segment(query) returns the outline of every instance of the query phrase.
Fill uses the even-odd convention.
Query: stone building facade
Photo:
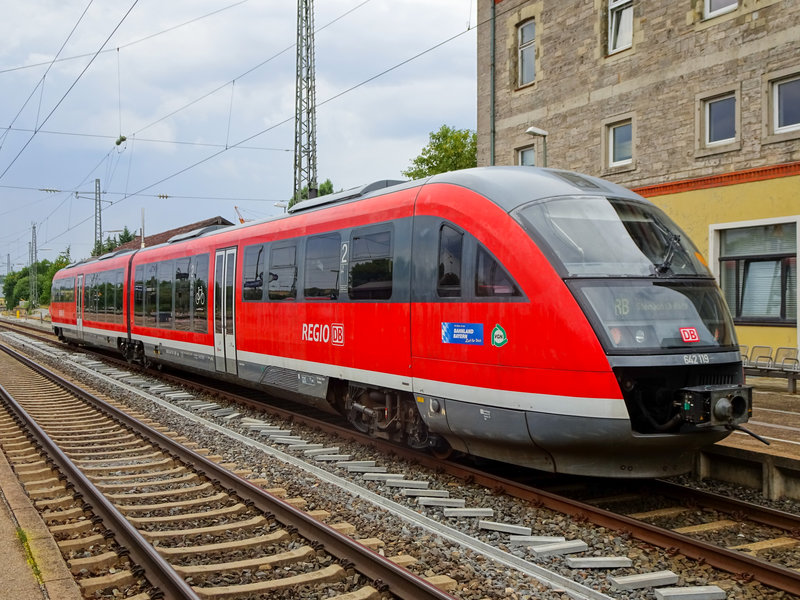
[[[744,342],[798,346],[796,265],[797,231],[800,226],[800,3],[796,0],[684,0],[665,2],[634,0],[478,0],[478,165],[531,164],[568,169],[601,176],[650,196],[686,230],[709,259],[709,267],[719,277]],[[773,276],[757,280],[776,289],[753,295],[756,276],[772,269]],[[775,248],[754,246],[759,239],[767,240],[783,235]],[[732,241],[738,236],[751,242],[737,247]]]

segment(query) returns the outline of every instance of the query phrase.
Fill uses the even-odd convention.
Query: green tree
[[[444,124],[439,130],[430,134],[428,145],[423,148],[419,156],[413,159],[409,168],[401,172],[403,176],[413,179],[419,179],[440,173],[473,167],[477,166],[477,136],[475,131],[467,129],[456,129]]]
[[[51,294],[52,282],[55,275],[59,270],[69,265],[72,261],[70,255],[70,246],[64,252],[60,253],[54,262],[42,261],[37,268],[37,273],[42,273],[39,277],[39,303],[43,305],[48,305],[51,301]],[[44,269],[44,262],[48,263],[47,270]]]
[[[112,252],[121,245],[135,239],[135,233],[131,231],[125,226],[120,234],[114,237],[108,236],[104,242],[96,242],[91,254],[93,256],[100,256]]]
[[[3,293],[6,305],[10,309],[17,306],[21,297],[14,292],[16,291],[18,282],[24,277],[25,279],[25,283],[24,287],[20,286],[20,291],[25,290],[25,296],[27,296],[28,276],[28,269],[26,266],[22,271],[9,273],[4,280]]]
[[[28,269],[26,268],[24,273],[17,280],[12,290],[11,297],[12,301],[8,306],[14,308],[23,300],[28,300],[30,295],[30,281]]]
[[[333,185],[330,179],[326,179],[323,183],[319,184],[318,189],[318,196],[322,196],[334,193]],[[288,206],[290,208],[298,202],[308,199],[308,187],[304,186],[301,190],[299,197],[296,193],[290,200]]]
[[[37,271],[37,292],[38,298],[34,299],[36,305],[49,304],[51,299],[51,293],[52,281],[57,271],[71,263],[70,247],[61,253],[55,261],[43,260],[36,263]],[[19,271],[7,275],[3,284],[3,294],[6,304],[9,309],[17,306],[21,300],[30,300],[30,270],[28,266]]]

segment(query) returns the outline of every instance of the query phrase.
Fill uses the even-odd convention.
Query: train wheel
[[[454,450],[446,440],[439,438],[434,446],[431,447],[431,452],[433,456],[440,460],[446,460],[453,456]]]

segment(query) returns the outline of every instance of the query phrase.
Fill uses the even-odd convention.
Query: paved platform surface
[[[0,600],[81,600],[82,596],[60,553],[49,531],[20,485],[4,454],[0,453]],[[35,577],[33,569],[28,563],[24,549],[17,533],[17,527],[24,531],[33,557],[41,575],[41,582]]]

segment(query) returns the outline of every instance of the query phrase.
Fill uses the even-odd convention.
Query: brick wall
[[[632,48],[607,56],[607,0],[501,0],[479,0],[478,63],[478,165],[490,164],[490,137],[491,7],[495,7],[495,164],[515,164],[517,149],[537,145],[537,164],[541,164],[542,141],[524,133],[531,125],[547,130],[547,165],[600,175],[629,187],[642,186],[800,160],[800,132],[774,136],[767,127],[769,75],[800,74],[800,3],[795,0],[740,0],[736,11],[703,20],[703,0],[660,2],[634,0]],[[737,137],[734,143],[710,149],[703,144],[703,99],[719,91],[735,93],[738,111]],[[616,169],[607,167],[605,127],[618,118],[633,119],[633,163]],[[536,21],[536,82],[517,88],[517,24],[532,18]]]

